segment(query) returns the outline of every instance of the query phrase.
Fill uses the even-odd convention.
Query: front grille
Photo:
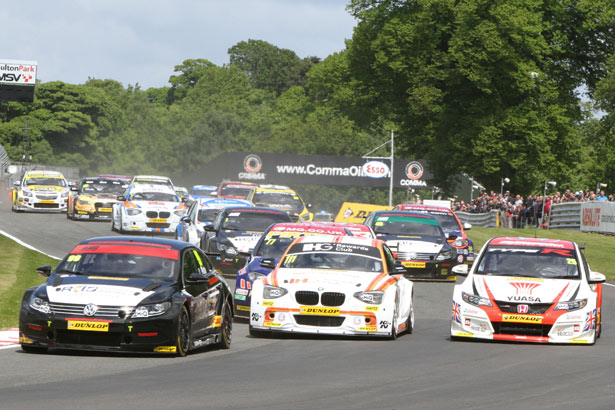
[[[493,322],[492,324],[494,328],[494,333],[499,334],[511,335],[532,336],[542,336],[547,337],[551,329],[552,325],[546,325],[526,323]]]
[[[146,214],[147,217],[153,219],[158,218],[158,212],[156,211],[147,211]]]
[[[75,344],[82,345],[105,346],[120,346],[122,342],[122,335],[117,333],[105,332],[79,331],[67,330],[56,330],[56,342],[62,344]]]
[[[105,203],[97,202],[96,201],[95,206],[96,209],[101,208],[112,208],[113,204],[109,203]]]
[[[161,211],[160,213],[159,211],[159,218],[163,218],[165,219],[170,217],[170,212],[165,211]]]
[[[346,317],[332,316],[323,316],[301,315],[294,315],[294,318],[297,324],[302,325],[310,326],[329,327],[338,327],[342,325]]]
[[[517,309],[518,305],[523,304],[527,304],[529,309],[527,314],[543,314],[551,307],[551,303],[521,303],[500,301],[496,301],[497,306],[502,312],[507,313],[520,313]]]
[[[36,208],[52,209],[56,209],[59,208],[60,205],[55,203],[35,203],[33,206]]]
[[[123,318],[131,315],[135,308],[130,308],[119,306],[98,306],[96,314],[91,318]],[[54,303],[50,303],[50,308],[54,314],[69,316],[87,317],[84,313],[85,304],[74,304]]]
[[[425,261],[430,261],[435,259],[436,255],[437,254],[431,253],[424,253],[402,252],[396,252],[397,254],[397,259],[402,260]],[[416,255],[415,257],[411,257],[411,253]]]
[[[297,302],[298,303],[304,305],[317,305],[319,300],[319,296],[317,292],[309,291],[297,291],[295,294],[295,298]]]
[[[36,197],[37,199],[42,200],[56,200],[57,196],[58,195],[51,195],[37,194]]]
[[[321,296],[321,302],[323,306],[329,306],[331,307],[336,306],[340,306],[344,303],[345,299],[345,295],[344,293],[334,292],[324,292]]]
[[[169,228],[171,224],[167,223],[146,223],[146,226],[149,228]]]

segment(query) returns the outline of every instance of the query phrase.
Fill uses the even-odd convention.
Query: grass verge
[[[30,287],[39,285],[44,282],[44,278],[40,277],[36,272],[36,267],[47,264],[54,266],[58,263],[58,261],[35,251],[26,248],[18,244],[10,239],[0,235],[0,261],[2,261],[0,267],[0,329],[10,328],[18,326],[20,304],[25,290]]]
[[[607,276],[607,280],[611,281],[615,281],[615,236],[611,236],[594,233],[588,233],[576,231],[557,230],[514,229],[492,228],[473,228],[466,232],[474,243],[476,254],[488,239],[495,236],[525,237],[532,238],[537,237],[554,239],[571,240],[580,245],[586,245],[585,254],[592,270],[600,272]]]

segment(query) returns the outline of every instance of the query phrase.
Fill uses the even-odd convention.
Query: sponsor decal
[[[325,307],[309,306],[300,306],[300,314],[320,315],[331,316],[338,316],[340,313],[340,309],[338,308]]]
[[[568,342],[573,343],[584,344],[588,344],[589,342],[588,340],[582,339],[572,339]]]
[[[540,303],[541,299],[537,297],[529,296],[509,296],[506,298],[510,301],[525,302],[531,302]],[[521,313],[523,312],[518,312]]]
[[[270,307],[274,306],[274,302],[272,301],[263,301],[262,304],[264,306]]]
[[[19,337],[19,343],[22,344],[33,344],[33,341],[26,337]]]
[[[515,314],[502,314],[502,322],[530,323],[541,324],[543,320],[543,316],[538,316]]]
[[[405,172],[407,177],[412,180],[416,180],[420,179],[423,174],[424,170],[423,167],[420,162],[416,161],[411,161],[406,165]]]
[[[454,332],[453,336],[458,337],[473,337],[474,335],[472,333],[466,332]]]
[[[402,262],[402,265],[407,268],[425,268],[426,266],[426,262],[415,262],[406,261]]]
[[[461,324],[460,306],[461,305],[452,300],[452,320],[460,324]]]
[[[379,306],[366,306],[365,310],[368,311],[372,311],[376,312],[379,311]]]
[[[273,322],[265,322],[264,321],[263,326],[268,327],[280,327],[281,325],[281,323]]]
[[[257,155],[253,154],[249,154],[244,158],[243,165],[244,170],[249,173],[257,173],[261,170],[262,166],[262,162],[261,158]]]
[[[517,282],[510,282],[510,285],[514,287],[517,295],[531,295],[534,289],[535,289],[540,286],[540,283]]]
[[[154,352],[174,353],[176,353],[176,346],[159,346],[155,348],[154,347]]]
[[[390,174],[389,167],[384,163],[380,161],[370,161],[362,165],[362,171],[367,177],[376,178],[381,178],[385,177]]]
[[[561,336],[565,337],[572,336],[573,334],[573,332],[571,331],[560,330],[558,331],[557,332],[557,336]]]
[[[245,295],[241,295],[237,294],[235,295],[235,299],[239,300],[244,301],[246,300],[246,296]]]
[[[241,305],[237,305],[236,308],[237,310],[246,311],[250,311],[250,307],[248,306]]]
[[[519,304],[517,307],[517,313],[523,314],[527,314],[529,311],[529,305],[525,304]]]
[[[83,312],[85,316],[94,316],[96,313],[98,309],[99,308],[95,305],[90,303],[91,304],[88,304],[84,307]]]
[[[358,327],[357,330],[360,331],[373,332],[377,332],[377,327],[373,326],[369,326],[371,327]]]
[[[221,325],[222,316],[221,315],[217,315],[213,318],[211,327],[220,327]]]
[[[588,209],[582,209],[582,225],[590,227],[600,227],[600,214],[601,208],[590,208]]]
[[[90,331],[109,332],[109,322],[91,321],[68,320],[67,325],[67,330],[79,330]]]
[[[585,324],[583,331],[585,332],[591,330],[596,329],[596,309],[594,309],[586,313]]]

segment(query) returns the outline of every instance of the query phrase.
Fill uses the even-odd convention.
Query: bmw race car
[[[468,273],[468,265],[457,265],[453,271],[466,278],[454,288],[450,331],[452,338],[471,338],[529,342],[574,343],[594,344],[601,332],[602,283],[606,280],[604,275],[591,271],[584,255],[577,244],[571,241],[535,238],[511,238],[497,237],[489,240],[483,247],[476,262]]]
[[[38,267],[38,273],[48,277],[44,284],[26,290],[21,303],[19,323],[19,341],[25,352],[44,352],[49,348],[160,353],[184,356],[191,349],[216,343],[221,348],[230,348],[233,316],[232,300],[227,284],[214,268],[201,250],[187,243],[173,240],[143,237],[113,237],[89,238],[73,248],[54,270],[49,265]]]
[[[395,207],[396,210],[403,210],[426,213],[435,217],[438,221],[442,229],[447,236],[447,241],[457,252],[457,263],[464,263],[471,265],[474,260],[474,246],[473,242],[467,235],[465,231],[471,229],[472,225],[468,223],[462,224],[455,213],[451,209],[443,207],[414,204],[401,204]]]
[[[68,198],[67,215],[67,219],[92,220],[111,220],[113,204],[117,202],[117,197],[121,195],[126,186],[125,181],[116,178],[96,177],[91,178],[83,178]]]
[[[165,185],[173,189],[175,188],[170,178],[165,176],[143,175],[136,175],[132,177],[132,178],[129,184],[131,186],[140,184],[153,185]]]
[[[413,279],[440,280],[456,280],[451,271],[452,267],[457,264],[457,251],[447,243],[447,238],[437,220],[432,216],[424,213],[392,210],[393,211],[377,211],[370,213],[366,219],[365,224],[372,228],[379,239],[385,240],[387,244],[396,255],[397,259],[406,267],[406,276]]]
[[[67,208],[67,202],[69,194],[69,188],[68,183],[64,177],[60,172],[52,171],[33,170],[26,172],[21,182],[15,182],[12,192],[12,211],[18,212],[25,211],[42,211],[46,212],[53,211],[65,212]]]
[[[212,225],[215,218],[222,208],[233,206],[240,207],[249,207],[253,206],[251,203],[243,200],[207,197],[195,200],[188,209],[185,216],[181,218],[176,230],[176,239],[186,241],[198,246],[204,231],[204,227]]]
[[[234,301],[235,301],[236,316],[248,318],[250,309],[251,293],[253,282],[258,278],[267,276],[271,272],[294,239],[302,236],[321,235],[335,235],[342,236],[354,234],[347,226],[340,227],[314,223],[278,223],[269,227],[263,234],[255,246],[245,266],[237,272]],[[349,226],[354,224],[339,224]]]
[[[112,230],[122,233],[131,232],[150,232],[174,234],[180,219],[185,214],[186,206],[180,200],[173,188],[163,184],[151,184],[139,183],[130,187],[125,194],[118,196],[118,202],[113,205]]]
[[[271,208],[249,207],[241,207],[227,207],[219,212],[213,224],[204,227],[205,233],[201,238],[201,247],[205,252],[217,256],[211,260],[217,268],[227,275],[236,276],[238,270],[244,266],[247,257],[254,247],[265,230],[272,224],[282,222],[290,222],[290,218],[286,212]]]
[[[405,331],[411,333],[414,326],[413,283],[397,272],[405,270],[402,265],[396,264],[392,253],[383,241],[349,236],[303,236],[293,242],[274,271],[267,276],[254,281],[250,310],[249,334],[257,336],[274,332],[288,332],[337,335],[395,337]]]

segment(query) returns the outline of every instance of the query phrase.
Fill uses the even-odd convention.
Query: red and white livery
[[[583,253],[577,244],[571,241],[535,238],[511,238],[497,237],[489,240],[482,249],[477,260],[468,273],[468,265],[459,265],[452,269],[458,275],[467,276],[463,282],[455,285],[452,303],[451,338],[472,338],[529,342],[594,344],[601,333],[602,284],[606,277],[599,272],[592,272]]]

